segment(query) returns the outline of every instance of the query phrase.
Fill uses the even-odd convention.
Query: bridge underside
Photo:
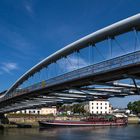
[[[70,82],[60,83],[56,84],[58,85],[43,88],[39,90],[34,91],[22,94],[11,99],[9,99],[0,103],[0,111],[5,113],[22,109],[31,108],[33,108],[45,106],[50,106],[55,105],[59,103],[64,103],[81,102],[90,100],[94,100],[98,98],[109,99],[107,98],[118,97],[122,97],[132,95],[139,95],[139,91],[140,87],[136,85],[115,84],[114,84],[113,80],[114,81],[127,78],[134,79],[139,79],[140,77],[140,73],[139,68],[140,70],[140,64],[138,63],[139,64],[124,66],[123,68],[119,68],[112,70],[107,70],[109,71],[99,73],[95,75],[94,74],[89,76],[84,77],[79,79],[79,78],[68,81]],[[99,85],[106,86],[108,87],[100,88],[95,88],[94,85]]]
[[[50,106],[55,105],[59,103],[65,103],[82,102],[92,100],[94,100],[98,98],[102,98],[106,99],[114,97],[122,97],[132,95],[140,95],[140,86],[138,86],[136,80],[140,80],[140,43],[139,39],[140,21],[140,14],[134,16],[104,28],[89,35],[65,47],[53,54],[48,57],[33,67],[19,78],[7,91],[3,92],[0,96],[0,113],[5,113],[28,108],[34,108],[44,106]],[[78,56],[76,61],[77,65],[76,69],[72,69],[70,72],[66,70],[66,71],[51,77],[43,78],[43,79],[29,84],[28,82],[38,74],[42,71],[50,68],[50,65],[55,64],[63,59],[67,60],[71,64],[69,60],[70,55],[74,54],[75,52]],[[85,66],[79,67],[79,53],[82,48],[93,48],[92,53],[94,54],[94,49],[103,57],[102,61],[96,61],[89,63]],[[132,32],[134,37],[126,36],[128,37],[125,42],[121,42],[127,46],[129,39],[132,39],[133,44],[125,54],[119,55],[112,57],[112,44],[116,42],[115,49],[119,46],[121,50],[125,51],[121,46],[116,39],[119,35],[128,33],[126,32]],[[101,45],[100,43],[106,40],[108,42],[110,58],[104,58],[96,46],[100,45],[106,46],[105,42]],[[124,84],[120,82],[115,82],[123,79],[131,79],[134,84]],[[94,59],[94,56],[90,57],[91,53],[90,51],[89,58]],[[48,74],[49,72],[44,71]]]

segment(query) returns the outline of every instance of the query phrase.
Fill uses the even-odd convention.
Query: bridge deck
[[[30,93],[32,95],[36,96],[35,94],[43,93],[42,94],[53,91],[60,90],[70,89],[74,87],[79,87],[83,86],[88,85],[99,83],[107,82],[120,79],[123,79],[128,76],[135,76],[139,77],[140,75],[140,70],[139,72],[140,64],[140,51],[135,52],[125,55],[115,58],[99,63],[95,64],[82,68],[79,69],[54,78],[48,79],[50,80],[43,81],[34,85],[30,86],[26,88],[12,93],[1,99],[0,100],[3,101],[4,101],[10,98],[16,97],[20,95],[25,95]]]

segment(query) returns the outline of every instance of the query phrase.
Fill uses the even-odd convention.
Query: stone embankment
[[[38,121],[42,121],[46,120],[50,119],[48,120],[53,120],[55,117],[55,120],[79,120],[81,119],[77,116],[78,117],[57,117],[42,115],[10,115],[6,116],[8,117],[10,124],[8,124],[0,125],[0,129],[6,128],[10,128],[25,127],[39,127]],[[128,117],[128,124],[136,124],[140,123],[140,118],[138,117]]]
[[[134,117],[128,117],[128,123],[131,124],[136,124],[140,123],[140,118],[136,116],[132,116]]]
[[[25,114],[8,114],[7,116],[10,123],[11,124],[6,125],[2,125],[0,126],[5,128],[10,127],[15,127],[13,128],[18,127],[25,127],[23,126],[27,127],[31,126],[32,127],[39,127],[38,121],[52,120],[56,119],[54,120],[69,120],[67,119],[74,120],[79,120],[81,119],[77,116],[78,117],[64,117],[60,116],[62,117],[56,116],[58,117],[43,115],[35,115],[27,114],[29,115]]]
[[[40,115],[8,115],[9,122],[12,124],[14,124],[21,125],[19,124],[23,125],[21,124],[30,125],[33,127],[38,127],[39,126],[38,121],[42,121],[47,119],[51,119],[50,120],[54,118],[55,117],[50,116]]]

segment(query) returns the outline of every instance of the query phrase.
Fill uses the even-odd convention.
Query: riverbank
[[[140,123],[140,118],[136,116],[134,117],[135,116],[131,117],[128,117],[128,123],[131,124],[136,124]]]
[[[10,125],[16,124],[18,128],[19,127],[22,126],[24,127],[24,125],[29,125],[33,128],[34,127],[39,127],[38,121],[42,121],[47,119],[52,120],[50,119],[54,119],[54,116],[40,115],[26,114],[8,114],[7,116],[10,123]]]
[[[71,120],[75,120],[79,121],[82,117],[77,116],[73,117],[59,116],[54,116],[56,117],[52,116],[42,115],[24,114],[20,115],[22,114],[10,114],[8,115],[7,116],[7,117],[10,123],[8,124],[2,124],[0,125],[0,129],[7,128],[37,128],[39,127],[39,123],[38,123],[39,121],[52,120],[66,120],[70,119]]]
[[[82,117],[76,116],[66,117],[68,116],[55,116],[45,115],[29,114],[8,114],[7,117],[9,121],[10,122],[9,127],[15,127],[15,125],[18,127],[22,127],[26,126],[24,127],[28,126],[27,127],[31,126],[32,128],[39,127],[38,121],[52,120],[56,119],[54,120],[69,120],[67,119],[74,120],[78,120],[82,119]]]
[[[17,125],[9,124],[0,124],[0,129],[9,128],[18,128]]]
[[[70,117],[64,116],[54,116],[56,117],[52,116],[42,115],[24,114],[8,114],[7,116],[10,123],[8,124],[0,125],[0,129],[9,128],[38,128],[39,126],[38,121],[51,120],[55,119],[56,120],[79,120],[83,117],[75,116]],[[140,121],[139,117],[128,117],[128,124],[138,124]]]

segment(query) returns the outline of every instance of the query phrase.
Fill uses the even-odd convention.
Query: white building
[[[53,107],[49,108],[41,108],[40,113],[40,114],[44,115],[51,114],[56,115],[57,114],[57,110],[56,107]]]
[[[112,111],[114,115],[120,115],[125,116],[126,115],[130,115],[131,111],[128,109],[124,109],[126,108],[122,109],[116,108],[117,109],[113,109]]]
[[[96,100],[87,102],[85,106],[85,110],[91,114],[108,114],[112,113],[112,107],[109,102],[110,101],[102,99],[98,99]]]
[[[18,111],[15,113],[29,114],[35,114],[46,115],[51,114],[56,115],[57,111],[56,107],[52,107],[48,108],[49,107],[43,107],[45,108],[35,109],[29,109]]]

